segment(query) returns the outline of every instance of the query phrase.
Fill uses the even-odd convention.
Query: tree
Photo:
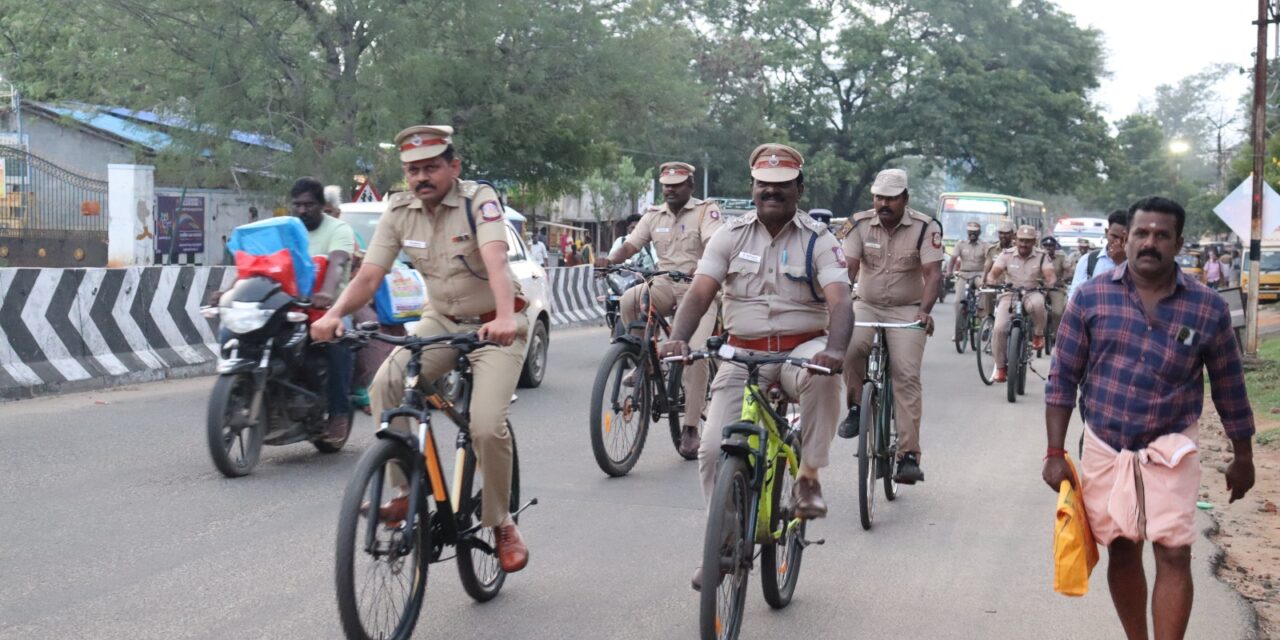
[[[649,189],[653,179],[652,171],[647,170],[642,173],[637,170],[630,157],[624,156],[618,163],[604,170],[597,170],[587,178],[584,184],[586,194],[591,203],[593,216],[600,222],[618,219],[623,216],[633,213],[637,202]]]

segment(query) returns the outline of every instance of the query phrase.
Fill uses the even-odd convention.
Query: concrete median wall
[[[601,290],[594,276],[594,269],[590,264],[572,267],[559,267],[546,269],[550,285],[549,290],[549,303],[553,326],[579,324],[602,320],[604,316],[603,304],[596,299]]]
[[[66,390],[83,389],[207,373],[213,370],[217,352],[215,322],[199,316],[199,306],[213,292],[228,287],[236,275],[233,267],[152,267],[68,269],[0,269],[0,399],[15,399]]]

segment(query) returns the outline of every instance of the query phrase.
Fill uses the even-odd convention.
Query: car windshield
[[[343,212],[341,219],[349,224],[359,237],[363,247],[367,249],[373,238],[378,219],[382,214],[378,212]],[[406,254],[401,252],[397,259],[406,263],[410,262]]]
[[[1198,267],[1199,265],[1198,257],[1188,254],[1178,254],[1175,258],[1177,264],[1183,267]]]
[[[1271,272],[1280,271],[1280,250],[1263,251],[1259,265],[1261,271]]]

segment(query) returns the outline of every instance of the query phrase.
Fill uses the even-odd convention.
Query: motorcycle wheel
[[[218,377],[210,397],[208,406],[206,432],[210,454],[216,468],[226,477],[241,477],[249,474],[259,461],[264,435],[264,426],[257,417],[250,415],[255,386],[251,374],[244,373]]]

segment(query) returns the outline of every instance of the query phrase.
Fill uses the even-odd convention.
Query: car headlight
[[[220,307],[220,318],[222,327],[232,332],[241,334],[251,332],[263,327],[274,313],[269,310],[264,310],[254,303],[233,302],[231,307],[226,306]]]

